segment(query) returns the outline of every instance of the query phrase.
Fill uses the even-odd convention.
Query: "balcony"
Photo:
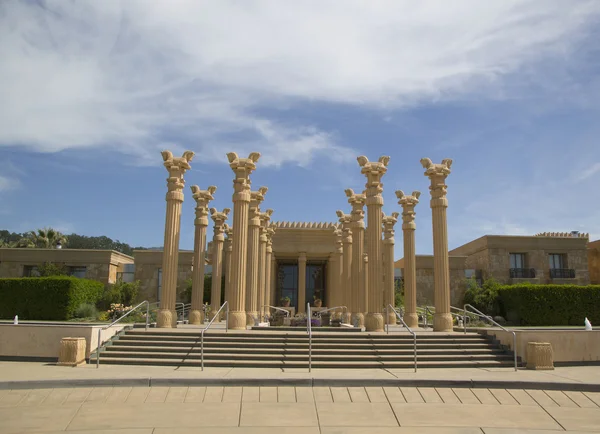
[[[574,279],[575,277],[575,270],[573,269],[554,268],[550,269],[550,278],[553,279]]]
[[[531,268],[509,268],[510,278],[530,279],[536,277],[536,274],[535,269]]]

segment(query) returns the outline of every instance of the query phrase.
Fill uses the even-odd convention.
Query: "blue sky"
[[[335,210],[350,211],[343,189],[362,190],[365,182],[355,157],[392,157],[384,181],[384,212],[401,211],[393,191],[423,192],[417,209],[417,249],[420,254],[432,253],[428,181],[418,160],[424,157],[455,160],[448,181],[448,228],[450,249],[485,234],[534,234],[538,232],[580,230],[600,239],[600,101],[600,3],[596,1],[421,1],[246,1],[106,1],[22,1],[0,3],[0,228],[19,232],[45,226],[87,235],[106,235],[133,245],[158,246],[163,244],[166,174],[159,151],[167,148],[180,155],[187,148],[197,153],[186,176],[186,199],[183,206],[181,248],[192,249],[194,205],[188,186],[218,186],[213,207],[231,207],[232,175],[225,153],[262,152],[252,185],[269,187],[263,209],[274,208],[274,221],[336,221]],[[396,257],[402,257],[401,225],[396,226]]]

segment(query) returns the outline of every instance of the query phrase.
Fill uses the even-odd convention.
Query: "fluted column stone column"
[[[222,260],[223,252],[225,221],[230,211],[229,207],[222,210],[222,212],[218,212],[215,208],[211,208],[210,211],[212,219],[214,223],[213,228],[214,233],[213,235],[212,270],[211,295],[211,319],[215,316],[221,305],[221,291],[223,263]]]
[[[367,177],[366,190],[367,221],[368,241],[367,247],[368,261],[368,312],[365,319],[366,331],[384,331],[384,325],[382,312],[383,306],[383,283],[382,276],[383,272],[382,261],[382,207],[384,202],[382,197],[383,187],[381,179],[386,172],[390,157],[384,156],[380,157],[378,162],[369,162],[365,156],[361,156],[356,159],[361,167],[361,173]]]
[[[266,305],[273,305],[271,301],[273,297],[271,293],[274,289],[273,283],[273,270],[272,272],[274,258],[272,256],[272,237],[275,232],[274,224],[271,224],[267,229],[267,234],[266,232],[267,239],[266,250],[265,267],[266,265],[265,274],[265,290],[263,303],[266,307]],[[268,314],[270,312],[270,308],[265,308],[265,312]]]
[[[298,313],[306,313],[306,266],[307,258],[305,253],[301,252],[298,257]]]
[[[266,258],[267,260],[268,227],[273,210],[268,208],[264,213],[260,213],[259,245],[258,274],[258,302],[257,300],[259,318],[263,318],[266,307],[263,307],[269,303],[265,303],[265,295],[268,278],[267,269],[267,265]]]
[[[362,258],[363,262],[364,271],[363,276],[364,276],[363,281],[366,288],[368,288],[369,280],[368,258],[368,254],[364,253]],[[368,306],[368,302],[367,300],[367,304]]]
[[[364,295],[365,291],[364,280],[363,276],[364,272],[364,264],[362,259],[364,251],[364,235],[365,231],[364,220],[364,207],[366,200],[365,194],[355,194],[352,189],[346,189],[345,193],[348,198],[348,203],[352,206],[350,227],[352,234],[353,249],[352,254],[351,287],[350,291],[351,295],[349,309],[352,313],[352,323],[360,327],[364,327],[364,314],[366,310]]]
[[[230,166],[235,175],[233,200],[234,204],[233,221],[233,237],[231,261],[232,265],[231,272],[231,302],[229,318],[229,329],[245,330],[247,321],[245,310],[247,245],[248,237],[248,215],[250,200],[250,175],[256,168],[255,164],[260,157],[260,153],[251,153],[248,158],[239,158],[236,153],[231,152],[227,154]]]
[[[202,190],[196,185],[192,185],[191,189],[193,197],[196,202],[195,215],[196,217],[194,223],[195,227],[194,246],[193,268],[192,277],[192,286],[191,307],[189,315],[189,323],[195,325],[199,325],[204,322],[203,301],[203,296],[206,254],[206,231],[208,224],[208,217],[209,211],[208,206],[209,202],[213,200],[213,195],[217,189],[215,186],[209,186],[206,190]]]
[[[343,254],[341,263],[342,269],[342,275],[340,285],[340,290],[339,294],[341,303],[347,307],[346,317],[342,319],[344,323],[352,323],[351,320],[352,310],[351,289],[353,250],[353,242],[351,229],[350,225],[351,221],[351,215],[338,210],[336,213],[339,218],[339,222],[341,223],[342,233]]]
[[[335,248],[332,259],[333,261],[332,274],[332,278],[334,301],[332,302],[332,306],[340,306],[344,305],[344,302],[341,289],[343,280],[343,232],[340,226],[338,226],[334,229],[335,241]],[[342,313],[335,313],[336,318],[340,318]]]
[[[260,228],[261,224],[260,217],[260,204],[264,200],[264,196],[268,190],[266,187],[261,187],[256,191],[251,191],[251,197],[249,209],[248,234],[247,274],[246,291],[246,303],[247,325],[254,326],[255,321],[255,317],[258,317],[259,275],[260,233]]]
[[[446,195],[447,191],[446,178],[451,172],[450,168],[452,164],[452,159],[444,159],[441,164],[434,164],[429,158],[422,158],[421,163],[426,170],[424,174],[429,178],[431,183],[430,187],[431,197],[430,205],[432,209],[433,243],[434,257],[434,304],[435,308],[434,321],[434,331],[453,331],[453,325],[450,307],[450,289],[448,243],[446,210],[448,206]]]
[[[417,304],[416,285],[416,258],[415,235],[416,226],[415,219],[416,214],[414,210],[416,205],[419,203],[420,191],[415,191],[410,195],[405,195],[403,191],[399,190],[396,195],[403,210],[402,217],[403,221],[402,228],[403,232],[404,260],[404,298],[405,308],[404,319],[409,327],[418,327],[418,315],[416,311]]]
[[[278,306],[278,300],[276,300],[277,290],[277,277],[278,271],[277,260],[273,253],[272,255],[271,263],[271,267],[270,300],[270,305],[274,306]]]
[[[230,305],[231,301],[231,255],[232,251],[233,229],[228,225],[224,223],[224,231],[226,236],[223,249],[224,253],[224,259],[223,259],[225,270],[225,299]]]
[[[182,157],[173,157],[172,152],[166,150],[161,153],[165,167],[169,173],[167,181],[168,191],[166,195],[166,212],[162,269],[162,293],[157,320],[157,327],[166,328],[177,327],[177,316],[175,310],[179,253],[179,246],[181,219],[181,209],[184,198],[183,189],[185,184],[184,177],[185,172],[191,168],[189,163],[195,154],[190,151],[184,152]]]
[[[394,212],[389,216],[383,215],[382,219],[384,239],[383,242],[383,249],[384,265],[385,269],[384,274],[384,306],[387,307],[389,305],[395,306],[394,275],[394,249],[395,241],[394,237],[395,233],[394,228],[400,213]],[[388,311],[387,324],[396,324],[396,314],[392,311]]]

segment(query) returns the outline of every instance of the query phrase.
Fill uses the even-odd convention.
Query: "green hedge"
[[[28,278],[10,278],[0,279],[0,319],[11,319],[17,314],[20,319],[33,320],[67,320],[73,318],[76,309],[83,303],[95,304],[103,293],[104,285],[97,281],[72,277],[60,276],[56,277]]]
[[[592,324],[600,324],[600,285],[579,286],[575,285],[546,285],[520,284],[500,286],[498,293],[498,300],[501,313],[511,324],[527,326],[558,326],[575,325],[583,327],[585,317],[589,319]]]

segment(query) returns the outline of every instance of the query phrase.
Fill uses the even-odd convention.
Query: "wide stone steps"
[[[242,333],[207,332],[204,338],[204,365],[208,367],[249,367],[304,368],[308,367],[309,338],[305,333],[258,332]],[[414,363],[413,340],[412,335],[398,334],[323,333],[312,336],[312,366],[316,368],[412,368]],[[127,364],[177,366],[201,366],[200,334],[173,330],[169,331],[133,329],[113,338],[102,351],[101,364]],[[513,362],[512,356],[486,337],[475,334],[424,334],[417,335],[417,354],[419,367],[489,367],[512,366]],[[95,361],[95,353],[91,359]]]

